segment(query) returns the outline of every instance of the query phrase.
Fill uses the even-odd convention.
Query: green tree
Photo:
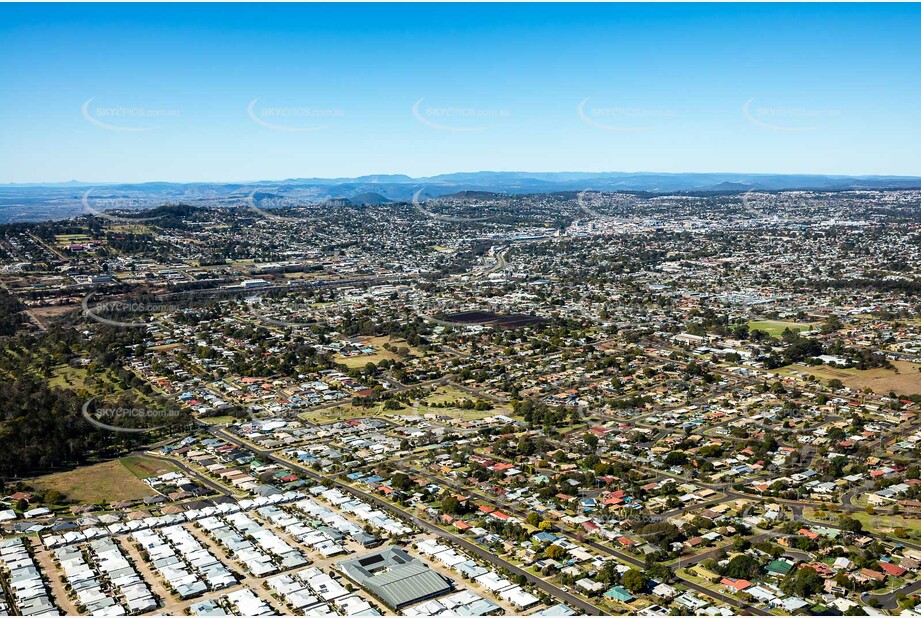
[[[633,593],[638,593],[643,591],[647,584],[647,579],[643,572],[637,569],[631,569],[622,576],[622,585],[628,590]]]
[[[551,545],[544,550],[545,557],[555,560],[559,560],[566,555],[566,550],[562,547],[558,545]]]
[[[726,566],[724,574],[729,577],[737,579],[754,579],[760,574],[761,566],[758,560],[752,556],[747,554],[742,554],[732,558]]]

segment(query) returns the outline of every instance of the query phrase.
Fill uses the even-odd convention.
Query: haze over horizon
[[[713,172],[844,175],[921,175],[921,153],[917,148],[920,42],[916,36],[918,5],[725,5],[427,6],[229,5],[217,13],[196,5],[58,6],[53,13],[28,5],[5,5],[0,23],[0,47],[6,54],[0,77],[13,87],[1,101],[0,183],[109,182],[237,182],[248,179],[355,177],[387,170],[416,177],[473,169],[580,170],[651,170],[655,173]]]
[[[672,176],[676,177],[693,176],[786,177],[840,178],[844,179],[877,178],[921,179],[921,174],[825,174],[813,173],[735,172],[731,171],[669,172],[650,170],[625,171],[621,170],[611,170],[592,172],[581,170],[547,170],[541,171],[519,170],[456,170],[439,172],[426,176],[415,176],[399,172],[372,172],[349,176],[332,176],[328,177],[302,176],[283,178],[252,178],[221,180],[204,179],[181,181],[164,180],[156,178],[137,182],[113,180],[90,180],[75,178],[57,181],[16,182],[12,181],[0,183],[0,186],[44,186],[79,185],[91,186],[158,184],[187,184],[244,185],[309,181],[342,182],[390,177],[405,177],[405,180],[388,180],[388,182],[399,182],[414,183],[435,178],[458,176],[501,175],[533,176],[537,178],[549,175],[586,175],[635,177],[640,176]]]

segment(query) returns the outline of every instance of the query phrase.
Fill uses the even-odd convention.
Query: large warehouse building
[[[430,568],[423,562],[411,556],[401,548],[387,547],[377,552],[340,562],[338,566],[342,572],[389,607],[395,610],[451,592],[455,586],[451,580]]]

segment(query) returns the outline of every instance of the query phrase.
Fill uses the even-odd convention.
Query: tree
[[[609,586],[616,582],[618,577],[617,564],[614,560],[605,561],[599,570],[596,581],[599,580],[603,583]]]
[[[747,554],[743,554],[734,557],[730,560],[725,569],[725,575],[736,579],[754,579],[760,574],[761,566],[758,560]]]
[[[404,473],[399,472],[394,474],[391,480],[391,484],[392,488],[401,491],[405,491],[411,487],[413,483],[409,476]]]
[[[454,495],[450,495],[441,500],[441,511],[446,514],[453,515],[460,513],[463,510],[460,502]]]
[[[533,454],[536,450],[534,443],[527,436],[523,436],[519,441],[517,446],[517,450],[518,454],[525,456],[529,456]]]
[[[669,466],[676,465],[682,465],[686,463],[688,459],[687,454],[681,451],[670,451],[664,459],[664,463]]]
[[[44,497],[45,502],[55,505],[62,504],[64,501],[64,495],[58,491],[53,489],[45,492]]]
[[[669,544],[677,541],[682,538],[681,531],[673,524],[666,522],[647,524],[640,530],[640,534],[650,542],[659,545]]]
[[[622,585],[628,590],[633,593],[638,593],[643,591],[647,584],[647,579],[643,572],[637,569],[631,569],[622,576]]]
[[[544,552],[546,557],[554,560],[558,560],[564,557],[567,551],[562,547],[558,545],[549,545]]]
[[[781,589],[788,594],[793,594],[805,598],[810,596],[822,589],[823,581],[814,568],[806,566],[792,571],[781,583]]]
[[[839,519],[839,524],[842,529],[848,532],[857,533],[861,533],[863,529],[862,523],[860,521],[846,515],[842,515]]]

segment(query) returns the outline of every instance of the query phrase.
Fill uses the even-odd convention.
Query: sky
[[[0,5],[0,182],[52,182],[243,181],[395,173],[422,176],[459,171],[607,171],[805,173],[859,175],[921,175],[921,5],[807,4],[549,4],[467,5],[417,4],[329,5],[170,4],[4,5]]]

